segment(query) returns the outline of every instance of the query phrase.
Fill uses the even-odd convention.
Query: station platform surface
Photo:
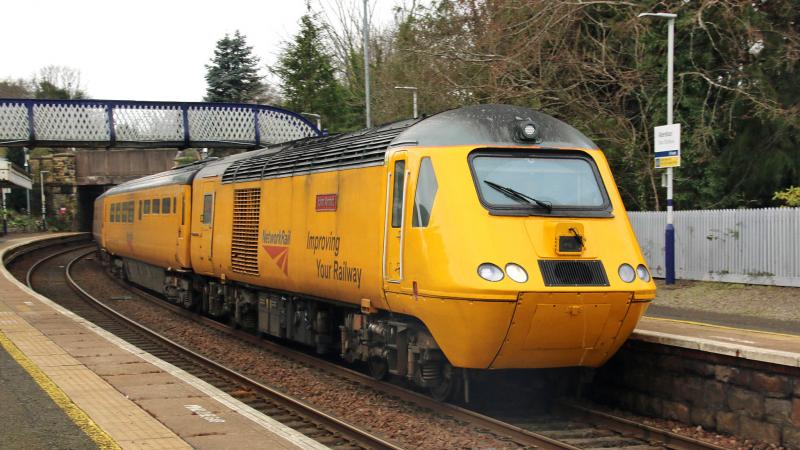
[[[785,334],[735,328],[717,325],[648,317],[643,316],[630,338],[639,340],[712,353],[743,358],[751,360],[800,368],[800,335]]]
[[[140,350],[31,291],[13,277],[4,267],[0,267],[0,398],[1,409],[0,448],[103,448],[148,449],[217,448],[320,449],[324,446],[266,416],[176,367]],[[10,235],[0,239],[0,255],[10,247],[57,235],[45,234],[20,237]]]

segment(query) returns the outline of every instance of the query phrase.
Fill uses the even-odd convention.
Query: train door
[[[383,275],[387,290],[398,290],[403,279],[403,252],[405,227],[406,203],[409,173],[407,162],[407,156],[405,150],[393,154],[390,161],[387,177],[387,186],[385,220]]]
[[[192,230],[192,242],[191,246],[193,266],[195,271],[202,274],[213,274],[213,266],[212,262],[213,254],[213,232],[215,209],[215,202],[216,194],[214,188],[216,183],[212,179],[207,181],[203,180],[197,183],[196,191],[198,195],[194,196],[195,200],[192,209],[192,218],[191,222]]]

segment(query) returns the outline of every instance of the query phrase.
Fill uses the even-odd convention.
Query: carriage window
[[[126,203],[124,202],[119,204],[120,214],[120,222],[125,223],[127,222],[127,210]]]
[[[204,197],[203,207],[202,222],[204,224],[210,224],[213,212],[212,210],[213,200],[213,194],[205,194]]]
[[[393,195],[392,206],[392,227],[397,228],[401,226],[402,222],[402,216],[403,206],[402,202],[403,198],[403,193],[405,169],[405,160],[395,161]]]
[[[121,222],[121,210],[120,205],[118,202],[115,206],[114,221],[117,222]]]
[[[421,160],[415,195],[414,207],[412,219],[412,227],[427,227],[430,219],[430,215],[438,187],[438,185],[430,158],[426,157]]]
[[[169,214],[170,212],[170,198],[163,198],[162,201],[162,210],[164,214]]]
[[[144,214],[150,214],[151,212],[151,201],[149,200],[144,200]]]
[[[174,214],[176,213],[177,201],[176,197],[172,197],[172,213]]]
[[[160,214],[160,199],[153,199],[152,202],[152,214]]]
[[[142,200],[139,200],[138,205],[138,219],[141,220],[142,218],[142,207],[143,203]]]
[[[128,204],[128,212],[129,210],[128,220],[129,224],[134,222],[134,216],[135,210],[134,212],[135,206],[135,202],[133,201],[129,201]]]
[[[185,209],[186,207],[185,194],[182,194],[181,199],[182,199],[181,216],[181,225],[184,225],[185,223]]]
[[[114,222],[115,206],[116,206],[115,204],[111,204],[109,214],[109,220],[110,222]]]

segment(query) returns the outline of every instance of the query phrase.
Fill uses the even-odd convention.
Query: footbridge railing
[[[312,123],[297,113],[270,106],[250,104],[161,102],[97,100],[56,100],[0,99],[0,146],[109,148],[116,147],[139,148],[169,148],[206,147],[255,148],[322,134]]]

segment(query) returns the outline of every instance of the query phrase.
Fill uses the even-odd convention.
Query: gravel
[[[293,361],[245,343],[176,315],[137,297],[122,287],[110,281],[96,262],[86,260],[73,267],[73,277],[88,291],[102,299],[120,298],[106,301],[123,314],[208,357],[267,385],[280,390],[352,424],[377,434],[403,447],[432,449],[477,448],[505,449],[518,447],[513,444],[459,422],[451,418],[443,417],[369,388],[344,380],[339,377]]]

